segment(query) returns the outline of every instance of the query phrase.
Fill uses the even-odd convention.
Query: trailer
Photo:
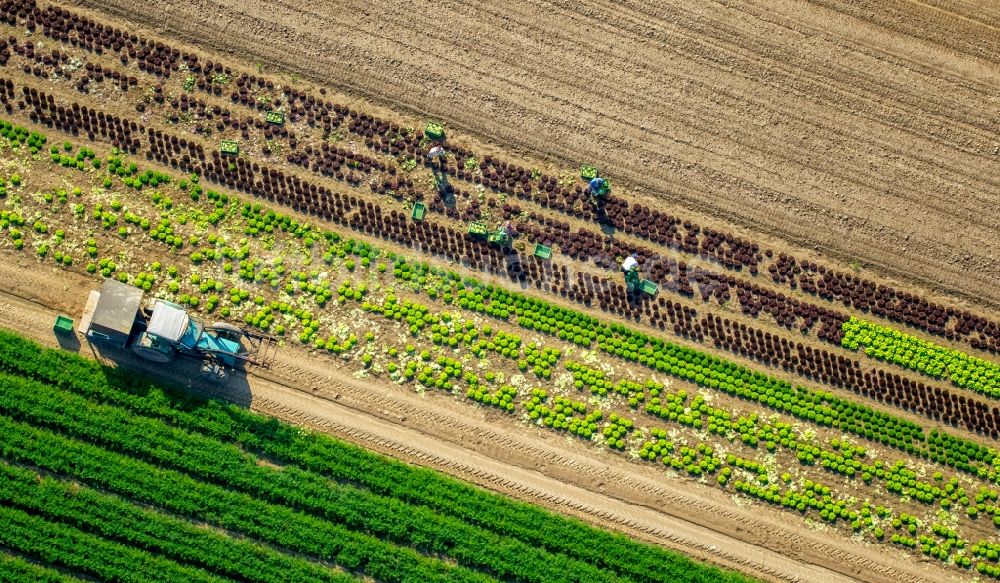
[[[658,292],[658,284],[648,279],[642,279],[639,286],[640,291],[650,296],[655,296]]]
[[[488,229],[486,224],[482,221],[477,220],[469,224],[468,231],[469,235],[477,239],[484,239],[491,244],[503,248],[509,248],[512,242],[517,233],[512,224],[508,221],[499,226],[493,230]]]
[[[481,221],[474,221],[468,226],[468,231],[469,235],[475,238],[485,239],[487,235],[488,230],[485,224]]]
[[[536,243],[533,253],[534,256],[540,259],[546,260],[551,259],[552,251],[550,247],[540,243]]]
[[[143,291],[136,287],[125,284],[113,279],[106,279],[98,291],[91,291],[81,320],[79,331],[89,339],[124,349],[129,343],[133,330],[140,321],[141,307]]]

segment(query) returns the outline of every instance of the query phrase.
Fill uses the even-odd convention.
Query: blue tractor
[[[270,335],[220,322],[207,326],[192,316],[181,305],[162,299],[154,299],[147,307],[141,307],[142,290],[113,280],[106,280],[100,292],[93,291],[85,309],[81,328],[90,339],[115,345],[120,348],[130,347],[133,352],[144,359],[159,363],[170,362],[179,356],[202,360],[201,374],[212,380],[223,380],[227,375],[227,371],[248,364],[269,368],[277,347],[276,339]]]

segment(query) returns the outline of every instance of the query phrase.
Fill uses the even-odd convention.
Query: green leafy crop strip
[[[0,549],[0,583],[22,583],[26,582],[39,583],[81,583],[80,579],[66,574],[55,569],[28,561],[21,557],[9,554]]]
[[[1000,398],[1000,365],[909,335],[894,329],[852,317],[842,327],[844,334],[841,343],[844,347],[855,351],[863,347],[868,356],[893,363],[938,379],[949,379],[955,386],[972,390],[996,398]]]
[[[789,429],[778,426],[770,428],[766,437],[768,450],[774,451],[778,444],[797,451],[800,462],[810,464],[821,459],[823,467],[850,477],[859,474],[865,482],[885,478],[887,490],[929,503],[941,500],[942,508],[948,508],[956,501],[966,507],[969,503],[963,489],[957,487],[957,478],[953,478],[943,490],[932,484],[916,480],[917,476],[900,461],[888,468],[880,460],[869,466],[854,458],[860,450],[845,445],[842,451],[822,451],[816,447],[784,436],[780,433]],[[758,430],[754,419],[739,418],[734,425],[729,414],[698,403],[699,396],[691,406],[691,414],[685,413],[685,407],[676,402],[681,396],[659,395],[661,385],[647,386],[638,383],[612,384],[601,376],[603,383],[599,383],[595,372],[570,361],[566,366],[573,374],[579,390],[588,386],[599,394],[615,391],[631,397],[630,404],[634,409],[645,397],[645,388],[655,397],[646,407],[646,412],[661,417],[675,419],[683,425],[699,427],[707,420],[710,432],[726,433],[731,429],[737,429],[746,444],[755,446],[767,427]],[[818,509],[823,520],[835,522],[842,517],[850,520],[855,530],[860,530],[867,524],[875,529],[873,534],[881,540],[883,533],[865,517],[870,508],[862,508],[860,512],[834,500],[813,500],[806,504],[794,496],[782,497],[768,489],[763,499],[773,503],[780,500],[782,506],[806,511],[809,507]],[[965,464],[964,468],[990,476],[989,467],[994,457],[987,449],[965,443],[958,447],[942,446],[942,436],[934,430],[929,437],[928,456],[951,465]],[[361,305],[367,312],[380,313],[394,320],[406,319],[414,335],[429,323],[434,323],[447,316],[435,314],[425,306],[408,300],[400,303],[391,292],[381,304],[368,300]],[[682,451],[683,459],[661,457],[662,461],[677,469],[685,468],[693,475],[713,472],[718,466],[707,453],[697,464],[693,464],[698,450]],[[480,300],[452,284],[452,289],[442,292],[462,299],[464,305],[478,305]],[[646,455],[640,450],[640,458],[654,460],[662,456],[663,451],[656,451],[657,443],[642,444]],[[949,547],[945,545],[933,550],[933,545],[925,545],[939,560],[950,561]],[[363,294],[341,293],[342,300],[362,301]],[[967,567],[971,564],[968,556],[954,555],[955,562]],[[728,481],[730,468],[726,468],[718,480],[724,487]],[[439,273],[420,282],[434,288]],[[531,401],[521,403],[534,417],[535,411]],[[973,458],[986,464],[974,467],[969,463]],[[475,339],[467,335],[466,342],[474,346]],[[977,512],[983,509],[977,493]],[[664,398],[674,399],[669,405]],[[726,459],[730,465],[737,461]],[[430,329],[440,328],[436,323]],[[401,274],[409,270],[400,268]]]
[[[968,507],[968,497],[956,477],[952,476],[943,489],[928,480],[919,479],[912,465],[901,460],[891,463],[886,460],[866,461],[867,452],[863,448],[832,440],[830,448],[822,448],[798,437],[790,424],[774,420],[763,423],[756,413],[738,416],[722,409],[709,406],[699,393],[692,402],[687,402],[687,393],[682,389],[675,393],[665,392],[663,385],[647,380],[644,384],[620,379],[616,384],[604,371],[592,369],[580,363],[569,361],[566,365],[573,375],[575,388],[600,395],[614,392],[627,396],[633,409],[645,402],[645,412],[661,419],[668,419],[681,425],[725,436],[732,432],[745,444],[754,447],[761,443],[771,453],[783,450],[796,456],[800,463],[806,465],[818,464],[827,471],[851,478],[859,477],[867,484],[884,482],[888,491],[913,498],[927,504],[940,502],[945,509],[956,503]],[[998,495],[996,490],[981,487],[978,501]],[[640,458],[648,457],[640,450]]]
[[[300,559],[287,556],[267,547],[230,537],[177,518],[137,506],[124,499],[48,477],[41,477],[35,472],[0,462],[0,503],[17,508],[52,521],[71,525],[103,538],[158,554],[180,563],[198,566],[218,575],[249,581],[283,583],[287,581],[310,581],[334,583],[346,583],[356,580],[349,575]]]
[[[182,473],[167,469],[39,428],[0,415],[0,455],[11,462],[28,465],[68,477],[141,503],[153,505],[168,512],[195,519],[272,544],[280,548],[334,562],[340,567],[382,581],[395,583],[414,582],[490,581],[488,577],[423,556],[410,549],[386,543],[366,534],[352,532],[341,526],[213,484],[204,483]]]
[[[628,397],[633,408],[646,401],[647,393],[653,397],[644,408],[647,413],[694,428],[708,427],[709,432],[727,436],[731,431],[738,433],[745,444],[756,447],[759,440],[772,453],[780,446],[793,454],[804,464],[820,463],[825,469],[851,478],[858,476],[869,485],[872,480],[885,480],[885,489],[903,496],[910,496],[928,504],[940,501],[942,508],[947,509],[954,503],[969,507],[970,516],[975,515],[967,497],[954,476],[946,485],[921,481],[902,461],[889,465],[880,460],[871,464],[865,463],[863,449],[832,441],[833,450],[822,450],[813,444],[798,441],[788,424],[774,422],[759,426],[756,414],[735,419],[728,412],[708,406],[700,393],[688,407],[683,389],[676,394],[663,393],[664,387],[654,382],[639,383],[624,381],[614,384],[603,373],[573,362],[566,362],[566,368],[573,373],[576,388],[604,396],[612,391]],[[662,430],[651,427],[650,434],[664,438],[643,443],[638,455],[642,459],[662,463],[695,476],[714,473],[723,463],[706,444],[698,444],[697,449],[681,447],[678,455],[667,456],[675,450]],[[805,513],[816,509],[821,518],[831,523],[845,518],[856,532],[870,528],[875,538],[881,540],[883,534],[871,519],[871,509],[867,503],[858,510],[853,503],[831,499],[813,499],[807,504],[793,496],[784,498],[783,507]],[[454,324],[459,320],[449,314],[434,314],[426,307],[408,300],[400,302],[390,293],[381,305],[366,301],[361,308],[402,322],[404,318],[414,334],[431,323],[446,319]],[[609,447],[623,449],[622,435],[627,435],[630,428],[613,414],[603,432]],[[545,398],[544,391],[533,389],[531,399],[520,403],[534,420],[545,407],[535,405]],[[362,302],[363,293],[351,293],[351,284],[341,284],[341,302],[351,299]],[[732,473],[732,467],[723,467],[717,482],[725,488]],[[465,332],[464,342],[475,349],[485,341],[477,341],[474,332]],[[734,455],[728,455],[725,464],[743,469],[749,468],[748,462],[742,464]],[[980,490],[975,512],[986,511],[988,507],[980,497],[996,491]],[[588,438],[595,429],[584,430],[584,423],[576,430],[571,423],[568,430]],[[941,560],[950,560],[951,555],[942,548],[934,555]],[[501,333],[490,334],[488,325],[481,329],[493,342]],[[430,328],[437,337],[442,325],[433,323]],[[459,321],[454,328],[460,332],[469,328]],[[961,554],[953,556],[956,562],[969,560]],[[767,502],[775,502],[777,496],[769,491]],[[581,413],[585,412],[585,403],[576,403]],[[556,408],[565,411],[565,405],[561,407],[557,396]],[[458,290],[453,295],[460,298],[465,290]],[[515,345],[521,341],[516,336],[504,335],[516,340]]]
[[[133,581],[137,572],[142,572],[146,581],[155,582],[200,583],[220,583],[230,580],[212,575],[200,569],[180,565],[174,562],[77,529],[67,525],[50,522],[19,509],[0,506],[0,544],[39,560],[110,581]]]
[[[506,320],[519,313],[519,307],[491,300],[489,291],[477,289],[473,280],[458,278],[449,273],[433,270],[419,264],[409,265],[397,258],[394,276],[408,282],[413,291],[426,290],[431,298],[441,295],[446,303],[452,300],[463,308],[488,314]],[[890,427],[887,433],[878,433],[870,427],[865,427],[864,433],[854,432],[867,438],[889,444],[990,480],[997,481],[996,469],[992,465],[996,456],[996,451],[933,430],[926,438],[926,449],[919,442],[900,445],[897,431]],[[351,292],[351,286],[345,283],[340,287],[348,292],[341,294],[341,302],[351,300],[361,302],[361,308],[368,312],[381,314],[393,320],[405,320],[414,336],[430,323],[432,330],[441,327],[435,323],[446,316],[434,312],[427,306],[408,300],[400,302],[392,292],[380,303],[371,299],[362,301],[365,295]],[[600,394],[613,390],[629,397],[629,405],[636,408],[645,395],[642,386],[595,385],[590,388]],[[627,349],[624,344],[607,343],[614,354],[644,362],[642,347]],[[715,411],[708,420],[710,431],[724,431],[732,424],[723,412]],[[665,418],[670,416],[672,408],[651,402],[645,409],[647,413]],[[573,372],[575,381],[582,386],[586,373],[573,363],[568,363],[567,368]],[[537,327],[536,321],[548,325],[548,312],[531,317],[532,327]],[[588,332],[598,339],[606,333],[600,328],[589,330],[581,335],[586,340]],[[857,414],[863,419],[871,415],[867,409],[860,409]],[[687,416],[678,414],[677,420],[683,424],[688,424]],[[695,375],[694,381],[704,386],[703,375]],[[834,408],[847,407],[847,402],[840,401]],[[629,350],[636,351],[639,357],[630,356]],[[749,445],[755,444],[756,438],[750,437]],[[809,457],[806,451],[800,451],[798,455]],[[774,399],[761,401],[770,404]],[[650,359],[646,358],[645,364],[650,365]],[[577,337],[573,342],[581,343]],[[560,333],[563,338],[569,335]],[[697,402],[691,406],[697,408]]]
[[[644,545],[619,534],[603,531],[533,506],[482,491],[430,470],[415,468],[318,433],[309,432],[222,402],[197,398],[181,391],[157,387],[142,377],[110,369],[72,354],[44,349],[21,337],[0,331],[0,368],[62,386],[97,401],[111,403],[143,415],[154,416],[181,427],[230,442],[284,464],[292,464],[311,471],[450,516],[555,553],[561,553],[642,581],[748,581],[742,576],[695,563],[685,557],[660,548]]]

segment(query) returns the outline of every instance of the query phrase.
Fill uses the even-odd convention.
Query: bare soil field
[[[668,209],[684,209],[707,225],[730,223],[779,239],[848,264],[857,262],[883,275],[962,298],[987,310],[999,307],[1000,225],[1000,140],[995,132],[1000,116],[997,15],[994,3],[973,1],[661,2],[518,2],[479,7],[456,2],[178,2],[86,1],[79,3],[132,23],[281,72],[347,91],[359,99],[408,113],[435,116],[487,143],[567,169],[594,160],[613,178]]]

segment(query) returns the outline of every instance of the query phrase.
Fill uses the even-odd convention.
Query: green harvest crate
[[[643,279],[640,284],[640,290],[645,293],[651,296],[657,295],[658,290],[658,285],[650,280],[646,279]]]
[[[597,177],[598,173],[597,168],[591,165],[582,165],[580,171],[580,175],[583,180],[589,181]]]
[[[70,334],[73,330],[73,320],[70,318],[59,314],[55,321],[54,328],[54,332],[61,334]]]
[[[487,233],[487,229],[484,223],[477,221],[469,225],[468,233],[473,236],[480,237],[484,237]]]
[[[414,220],[421,221],[424,219],[426,212],[426,206],[423,202],[418,202],[414,204],[411,216]]]
[[[270,111],[266,113],[265,118],[266,122],[273,124],[279,125],[283,125],[285,121],[285,114],[280,111]]]
[[[543,259],[550,259],[552,255],[551,247],[536,243],[534,250],[534,256]]]
[[[425,127],[424,134],[428,139],[439,141],[445,139],[445,133],[443,125],[439,122],[429,121]]]
[[[239,154],[239,144],[237,141],[229,140],[222,140],[220,146],[220,150],[222,154],[235,156]]]

